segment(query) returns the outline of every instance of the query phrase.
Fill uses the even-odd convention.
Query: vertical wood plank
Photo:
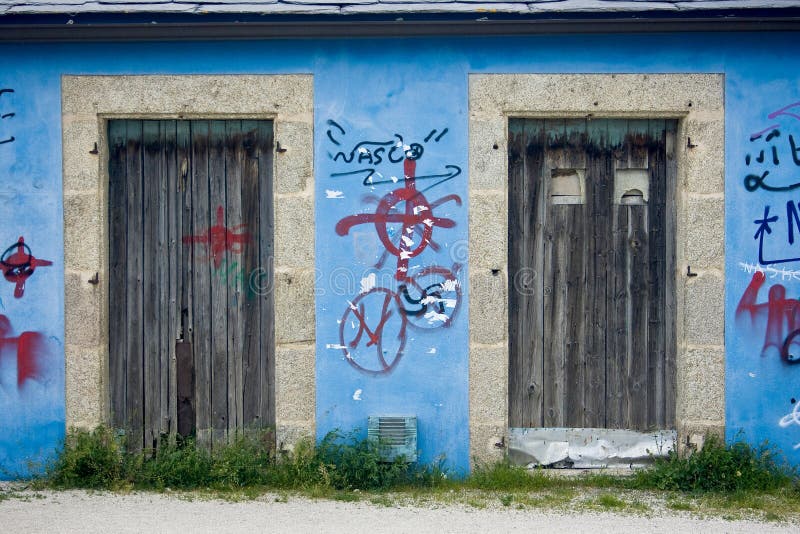
[[[126,137],[126,122],[121,120],[110,120],[108,124],[109,150],[109,190],[108,194],[109,210],[109,379],[110,388],[111,422],[114,428],[123,429],[127,426],[126,393],[127,329],[127,311],[126,294],[127,272],[127,230]]]
[[[176,131],[175,121],[159,121],[159,137],[161,145],[161,161],[162,177],[160,183],[158,203],[159,213],[158,244],[159,304],[161,318],[160,331],[160,376],[160,396],[159,431],[162,436],[175,432],[174,426],[175,420],[172,415],[175,410],[174,405],[176,398],[173,382],[175,365],[176,315],[177,310],[176,295],[175,265],[177,244],[174,234],[174,205],[176,194]]]
[[[545,120],[544,124],[547,142],[540,174],[544,204],[543,230],[544,242],[542,274],[544,280],[543,303],[543,323],[544,339],[543,368],[544,391],[543,398],[543,427],[562,427],[564,423],[565,384],[564,380],[565,358],[564,344],[566,331],[565,326],[565,315],[566,287],[564,280],[566,267],[563,235],[567,219],[564,206],[551,204],[552,171],[566,168],[565,147],[565,120]]]
[[[160,220],[159,195],[163,173],[161,167],[161,148],[159,136],[159,121],[143,121],[143,222],[144,226],[143,243],[143,285],[144,289],[143,310],[144,336],[144,448],[155,448],[159,437],[160,421],[160,344],[161,310],[159,304],[160,283],[159,268],[159,232]]]
[[[609,289],[609,259],[609,247],[610,233],[608,204],[610,200],[608,181],[613,169],[613,140],[609,119],[590,120],[587,124],[587,141],[588,145],[585,183],[586,189],[586,211],[589,222],[584,227],[584,241],[586,245],[586,275],[583,286],[586,297],[584,318],[585,336],[584,423],[586,427],[606,428],[606,336],[609,331],[606,294]]]
[[[260,232],[258,149],[258,124],[254,121],[242,121],[242,157],[241,204],[242,220],[250,234],[250,239],[241,256],[244,275],[243,306],[241,320],[243,334],[241,359],[242,367],[242,424],[245,429],[256,429],[270,422],[261,420],[261,397],[268,393],[262,386],[262,364],[260,356],[260,308],[259,303],[263,292],[269,291],[269,274],[260,264],[259,252]]]
[[[588,200],[585,195],[585,171],[587,163],[587,122],[583,119],[570,119],[565,121],[567,148],[565,152],[565,163],[568,168],[582,171],[584,179],[584,198],[582,204],[566,206],[569,212],[567,216],[565,232],[566,260],[566,294],[565,375],[565,414],[564,425],[570,427],[584,427],[586,377],[585,345],[586,329],[585,324],[586,246],[585,231]]]
[[[666,301],[665,297],[666,285],[665,277],[666,255],[665,214],[666,184],[665,143],[666,120],[650,120],[649,125],[649,134],[651,141],[649,156],[649,185],[650,197],[648,202],[649,270],[648,288],[650,292],[648,326],[648,343],[647,352],[650,356],[648,368],[648,413],[647,426],[653,428],[667,428],[665,415],[666,397],[664,386],[666,353],[665,346],[665,332],[667,325],[665,318]]]
[[[665,423],[668,428],[676,428],[676,357],[677,350],[676,335],[676,270],[677,204],[676,192],[677,186],[677,155],[676,151],[677,133],[677,121],[671,120],[666,122],[665,148],[666,183],[665,198],[665,233],[666,237],[665,290],[665,339],[664,381],[665,399]]]
[[[211,336],[211,279],[213,262],[211,258],[210,245],[206,240],[209,229],[213,223],[209,198],[209,145],[210,125],[208,121],[192,121],[190,125],[191,131],[192,209],[192,233],[188,240],[192,247],[191,257],[192,261],[192,345],[196,383],[197,441],[204,446],[210,446],[212,422],[211,411],[211,365],[212,359]]]
[[[628,224],[629,274],[627,322],[629,329],[626,368],[626,389],[625,393],[627,405],[626,429],[648,430],[648,369],[650,356],[648,349],[649,294],[648,289],[649,268],[648,205],[628,205]]]
[[[615,204],[612,207],[612,236],[613,250],[608,252],[613,259],[613,294],[608,297],[608,322],[611,333],[607,343],[606,362],[607,377],[606,382],[606,420],[607,428],[628,428],[628,399],[626,395],[627,376],[630,347],[629,324],[630,318],[629,293],[631,266],[630,250],[628,246],[629,236],[629,207]]]
[[[509,212],[508,216],[509,292],[509,391],[508,414],[510,427],[523,427],[525,402],[527,395],[531,367],[527,362],[525,357],[526,353],[521,342],[522,328],[520,327],[521,313],[528,290],[529,281],[523,267],[523,249],[526,236],[524,234],[524,184],[526,177],[524,164],[526,144],[524,119],[510,119],[508,127],[509,144],[508,149],[508,170],[509,174],[508,197]]]
[[[269,121],[259,121],[257,126],[258,154],[258,186],[260,218],[259,223],[259,263],[268,273],[267,290],[262,290],[259,301],[260,305],[259,315],[260,325],[260,363],[262,395],[260,409],[262,427],[274,426],[275,422],[274,400],[275,396],[275,347],[273,278],[274,274],[274,249],[273,245],[274,225],[273,175],[274,169],[274,142],[273,123]]]
[[[245,294],[243,291],[245,282],[243,273],[245,252],[253,248],[252,237],[253,229],[243,217],[242,183],[245,164],[241,121],[231,121],[225,123],[226,210],[228,223],[234,242],[229,244],[226,263],[227,273],[225,277],[228,288],[227,307],[228,335],[227,343],[228,365],[228,431],[233,433],[242,428],[243,412],[243,384],[242,367],[244,326],[243,322]]]
[[[223,244],[224,249],[215,251],[211,259],[211,348],[212,354],[211,385],[212,437],[214,445],[226,441],[228,425],[228,321],[227,309],[228,299],[226,252],[232,244],[226,231]],[[210,124],[209,165],[209,196],[212,213],[212,224],[218,228],[229,228],[229,223],[225,210],[226,202],[226,162],[225,121],[213,120]]]
[[[144,347],[143,332],[143,217],[142,138],[142,121],[126,121],[127,142],[126,147],[127,207],[128,221],[126,251],[128,266],[126,287],[127,319],[127,356],[126,367],[127,385],[126,392],[128,445],[134,451],[141,449],[144,443],[143,366]]]
[[[185,346],[181,348],[184,358],[178,360],[176,347],[175,391],[177,392],[177,378],[184,366],[191,366],[191,411],[187,414],[191,419],[189,424],[190,432],[195,433],[197,428],[195,391],[196,387],[195,366],[196,358],[192,344],[193,330],[192,288],[193,276],[193,243],[184,243],[184,236],[192,237],[193,233],[192,206],[193,174],[192,167],[191,130],[189,121],[176,121],[176,175],[174,211],[175,229],[173,235],[176,242],[175,266],[176,270],[176,290],[177,306],[175,311],[176,329],[176,336]],[[178,407],[176,403],[174,416],[178,421]]]
[[[627,147],[627,166],[617,168],[644,169],[648,168],[649,140],[649,121],[645,119],[628,120],[627,127],[626,143]]]

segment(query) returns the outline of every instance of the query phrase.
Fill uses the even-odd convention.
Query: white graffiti
[[[794,270],[764,266],[744,262],[740,262],[739,265],[746,273],[751,274],[755,272],[761,272],[771,279],[775,279],[779,277],[782,281],[791,280],[800,280],[800,270]]]
[[[800,426],[800,402],[796,402],[792,411],[788,414],[783,417],[779,422],[779,426],[783,429],[792,425],[796,425]],[[800,442],[793,446],[795,450],[800,449]]]

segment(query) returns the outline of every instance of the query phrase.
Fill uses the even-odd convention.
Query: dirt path
[[[20,533],[47,532],[101,532],[105,533],[144,532],[214,533],[225,532],[325,532],[354,534],[383,532],[446,533],[562,532],[566,533],[597,532],[747,532],[799,532],[799,525],[750,521],[697,518],[685,513],[637,515],[602,513],[549,513],[535,509],[493,508],[477,509],[463,505],[403,506],[399,507],[378,505],[367,502],[343,502],[266,494],[255,500],[235,502],[204,498],[147,493],[120,494],[82,491],[46,492],[20,491],[0,501],[0,531]]]

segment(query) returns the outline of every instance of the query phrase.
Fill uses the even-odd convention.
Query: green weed
[[[791,486],[796,480],[796,474],[778,462],[775,452],[767,446],[753,447],[743,442],[738,442],[727,445],[715,436],[709,436],[701,450],[687,456],[671,452],[666,458],[656,458],[652,467],[637,472],[629,485],[638,489],[678,490],[688,492],[733,492],[751,490],[767,490]]]
[[[606,508],[624,508],[626,505],[625,501],[620,499],[614,495],[609,493],[604,493],[597,497],[596,502],[599,506]]]

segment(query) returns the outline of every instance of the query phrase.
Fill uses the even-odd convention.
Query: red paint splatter
[[[737,307],[736,318],[740,323],[740,327],[749,327],[756,330],[758,323],[766,322],[764,334],[764,343],[761,353],[762,357],[778,354],[787,363],[800,363],[800,300],[787,298],[784,285],[776,284],[769,288],[767,302],[761,303],[757,302],[759,292],[766,280],[764,272],[755,272]],[[749,325],[744,321],[749,317],[750,321]],[[797,356],[791,353],[798,352]]]
[[[236,254],[241,254],[244,249],[244,244],[250,241],[250,235],[246,232],[236,233],[247,227],[244,223],[230,228],[225,226],[225,217],[223,207],[219,206],[216,213],[216,225],[210,227],[205,233],[197,235],[193,235],[183,237],[183,244],[190,244],[197,243],[205,245],[206,249],[210,254],[210,258],[214,265],[214,269],[219,269],[225,256],[226,251]]]
[[[37,332],[24,332],[16,337],[12,336],[13,332],[10,320],[4,315],[0,315],[0,358],[9,353],[7,349],[12,350],[16,347],[17,371],[17,386],[20,387],[27,380],[35,380],[42,378],[42,361],[46,353],[44,336]]]
[[[34,272],[36,267],[53,265],[51,261],[38,259],[33,256],[28,245],[26,245],[22,236],[20,236],[17,242],[8,247],[3,253],[0,259],[0,267],[6,280],[15,284],[14,297],[19,298],[23,297],[26,281]]]
[[[390,192],[379,201],[375,213],[351,215],[340,220],[335,227],[336,233],[341,236],[346,235],[353,226],[369,223],[374,224],[377,233],[387,252],[398,258],[396,273],[395,277],[399,280],[407,280],[408,260],[421,254],[431,242],[434,227],[451,228],[455,226],[455,222],[451,219],[435,217],[433,209],[449,201],[454,201],[461,206],[461,199],[456,195],[448,195],[432,203],[428,202],[422,192],[417,191],[414,177],[415,173],[416,161],[407,159],[404,161],[405,187]],[[401,223],[401,233],[393,238],[389,235],[388,224]],[[402,213],[398,211],[398,206],[404,202],[404,209]]]

